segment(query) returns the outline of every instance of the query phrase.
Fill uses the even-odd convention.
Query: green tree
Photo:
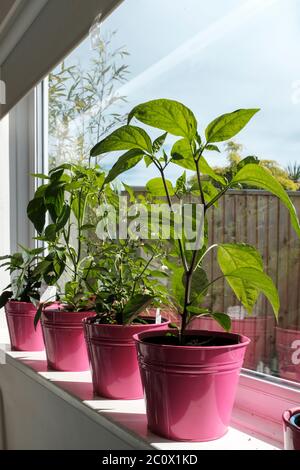
[[[295,183],[290,177],[287,171],[282,168],[276,161],[272,160],[261,160],[261,165],[268,169],[272,174],[281,184],[284,188],[284,189],[292,191],[297,191],[299,188],[298,184]]]
[[[86,67],[80,63],[67,66],[65,61],[49,75],[49,166],[52,168],[66,161],[75,163],[86,162],[89,156],[89,150],[93,143],[111,130],[118,124],[122,123],[123,119],[118,110],[119,105],[126,100],[125,96],[117,92],[117,87],[126,81],[129,73],[125,60],[129,53],[124,46],[114,49],[113,40],[116,34],[116,30],[103,37],[94,51]]]
[[[240,144],[233,141],[230,141],[224,145],[225,152],[227,153],[227,157],[228,165],[221,167],[213,167],[215,173],[225,178],[230,182],[241,167],[241,163],[244,157],[242,156],[243,146]],[[295,191],[299,190],[299,185],[296,179],[297,177],[297,166],[295,163],[293,170],[290,167],[290,171],[283,169],[275,160],[261,159],[259,164],[270,171],[271,173],[286,190]],[[212,181],[216,187],[219,187],[219,182],[212,179]],[[194,175],[191,179],[192,184],[196,183],[196,179]],[[243,185],[244,190],[248,188],[248,185]],[[254,159],[255,161],[256,157],[247,157]],[[299,166],[299,177],[300,175],[300,164]],[[210,181],[211,177],[208,178]]]

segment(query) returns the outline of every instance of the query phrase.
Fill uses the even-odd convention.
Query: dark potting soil
[[[217,335],[216,336],[208,335],[188,335],[183,337],[183,341],[180,343],[178,335],[168,334],[163,336],[147,337],[142,341],[153,344],[169,345],[176,346],[205,346],[209,347],[218,346],[225,346],[229,345],[238,344],[238,338],[232,337],[225,337]]]

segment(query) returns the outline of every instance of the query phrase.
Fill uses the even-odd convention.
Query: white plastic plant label
[[[161,324],[161,319],[162,321],[160,310],[160,308],[157,308],[156,311],[156,319],[155,323],[157,324]]]
[[[44,291],[42,294],[40,298],[40,302],[44,303],[45,302],[54,302],[56,299],[56,286],[48,286]]]
[[[242,306],[229,306],[227,310],[227,314],[229,315],[231,319],[242,320],[244,319],[247,314],[247,313],[246,309]]]

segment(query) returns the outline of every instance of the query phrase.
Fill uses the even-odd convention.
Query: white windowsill
[[[170,450],[274,450],[279,448],[274,445],[270,444],[261,439],[256,435],[243,432],[231,426],[228,433],[220,439],[204,443],[177,442],[164,439],[157,436],[148,431],[145,410],[144,400],[115,400],[103,399],[93,396],[90,372],[65,372],[47,371],[45,352],[11,352],[9,346],[8,333],[6,329],[0,328],[0,363],[6,362],[62,398],[77,409],[91,417],[119,437],[131,443],[132,448]]]

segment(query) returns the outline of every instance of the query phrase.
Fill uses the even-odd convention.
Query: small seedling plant
[[[161,269],[163,260],[165,255],[159,243],[143,243],[142,253],[140,249],[140,243],[134,240],[107,241],[101,248],[99,255],[94,257],[98,260],[95,266],[97,273],[94,280],[94,285],[89,284],[94,293],[95,309],[97,313],[97,322],[124,325],[134,323],[146,323],[150,321],[140,315],[149,307],[157,307],[169,305],[169,295],[167,287],[160,281],[167,278],[168,274]]]
[[[96,237],[97,221],[97,209],[101,204],[110,205],[118,210],[119,201],[118,194],[110,185],[111,179],[96,165],[92,167],[67,163],[50,170],[49,175],[37,174],[33,176],[44,180],[44,184],[39,187],[28,206],[27,213],[38,234],[37,239],[47,245],[47,255],[37,263],[34,273],[42,278],[47,285],[58,285],[61,308],[66,311],[82,311],[93,310],[97,312],[99,322],[108,323],[127,324],[135,320],[148,306],[167,302],[167,290],[157,279],[168,276],[155,266],[163,256],[158,244],[144,244],[144,250],[148,252],[148,257],[139,255],[139,247],[134,240],[101,240]],[[36,326],[47,301],[39,306],[35,319]]]
[[[4,261],[0,266],[9,272],[11,277],[11,282],[3,291],[0,297],[0,308],[4,307],[9,300],[24,302],[32,302],[36,307],[40,299],[41,285],[41,276],[36,270],[36,266],[42,259],[43,248],[30,249],[20,246],[20,251],[10,255],[1,256],[0,260]]]

